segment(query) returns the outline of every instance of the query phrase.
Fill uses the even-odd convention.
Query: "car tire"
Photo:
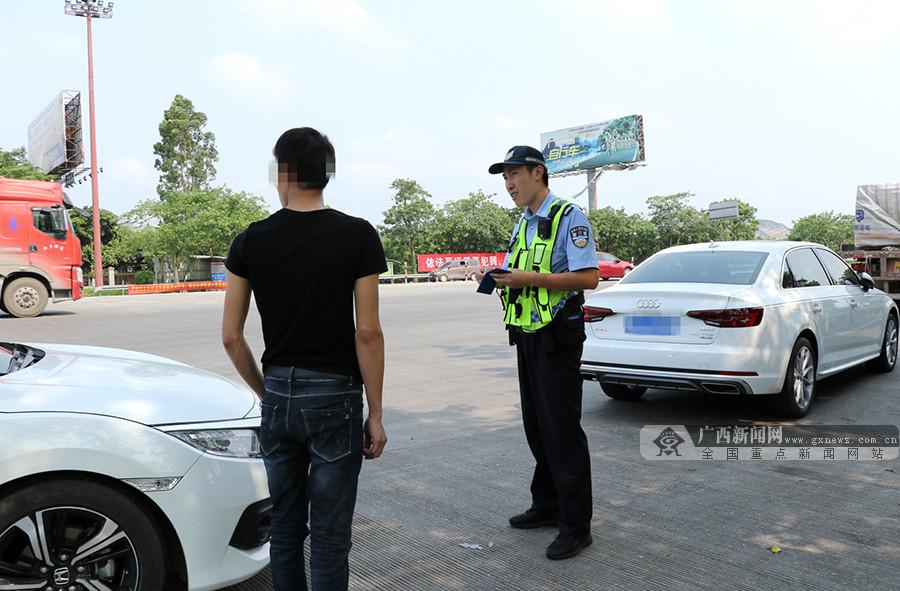
[[[622,276],[623,278],[628,275],[627,274],[631,272],[633,270],[630,268],[626,268],[623,270],[623,274]]]
[[[127,591],[163,591],[166,574],[165,554],[161,536],[155,524],[138,504],[127,495],[113,488],[90,480],[69,478],[60,478],[23,487],[5,496],[0,503],[0,580],[8,581],[14,588],[34,588],[35,584],[42,583],[38,588],[106,588]],[[21,555],[20,564],[37,562],[36,568],[43,572],[23,574],[21,569],[7,572],[2,565],[15,565]],[[85,548],[89,542],[96,542],[91,549],[77,555],[78,548]],[[78,585],[79,580],[95,582],[96,586]],[[105,555],[116,555],[105,560]]]
[[[898,319],[896,315],[892,313],[888,317],[885,328],[885,333],[879,357],[868,362],[868,367],[873,370],[878,372],[887,373],[892,371],[896,365],[898,354],[898,341],[900,330],[898,326]]]
[[[647,387],[637,386],[631,386],[620,384],[600,384],[601,388],[606,395],[614,400],[627,401],[636,401],[640,399],[646,391]]]
[[[3,291],[3,304],[7,312],[16,317],[33,317],[38,315],[46,308],[49,298],[48,290],[41,281],[31,277],[21,277],[10,282]]]
[[[770,400],[774,411],[783,416],[790,418],[801,418],[807,414],[815,398],[817,358],[815,350],[809,340],[801,336],[795,343],[790,356],[781,392],[772,396]]]
[[[448,276],[446,275],[439,275],[438,277],[438,281],[441,282],[447,282],[448,280]]]

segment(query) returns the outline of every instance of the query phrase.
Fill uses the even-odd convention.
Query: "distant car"
[[[598,381],[606,394],[615,399],[639,399],[648,388],[701,391],[716,394],[771,395],[775,409],[786,417],[804,417],[815,397],[816,381],[864,362],[877,371],[893,371],[898,355],[898,307],[888,295],[874,287],[874,280],[865,273],[856,274],[836,253],[818,244],[781,241],[754,241],[699,244],[669,248],[654,255],[614,286],[590,295],[584,308],[588,337],[585,343],[581,371],[584,378]]]
[[[268,537],[271,505],[258,441],[259,407],[252,392],[218,376],[160,357],[128,351],[83,346],[0,343],[0,589],[164,591],[176,590],[203,591],[218,589],[251,578],[269,563]]]
[[[610,253],[600,252],[597,253],[599,263],[598,264],[599,275],[602,280],[607,280],[611,278],[622,278],[635,268],[631,262],[623,261]]]
[[[477,261],[473,259],[472,261],[462,260],[447,261],[429,274],[430,281],[434,281],[445,282],[449,280],[468,280],[472,278],[475,273],[479,268]]]

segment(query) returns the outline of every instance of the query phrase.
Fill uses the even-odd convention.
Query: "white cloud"
[[[292,84],[286,75],[274,69],[263,66],[255,57],[235,52],[226,52],[212,58],[206,67],[206,74],[209,79],[239,94],[253,96],[267,102],[279,102],[288,98],[292,92]]]
[[[365,46],[373,46],[396,50],[405,49],[408,45],[407,39],[371,13],[357,0],[269,0],[265,3],[252,0],[243,0],[244,6],[257,21],[280,35],[291,36],[299,28],[322,30],[340,37],[343,41]]]
[[[153,175],[152,168],[144,162],[134,157],[127,156],[114,159],[110,165],[104,166],[104,173],[108,173],[111,180],[128,184],[138,185],[143,184],[152,179]]]

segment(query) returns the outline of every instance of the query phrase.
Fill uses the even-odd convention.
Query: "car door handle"
[[[817,304],[813,304],[812,309],[813,313],[818,314],[822,313],[822,309],[821,305]]]

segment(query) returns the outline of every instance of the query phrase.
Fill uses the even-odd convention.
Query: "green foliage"
[[[204,131],[207,121],[206,115],[194,109],[193,102],[178,93],[164,114],[158,130],[162,139],[152,146],[156,155],[155,166],[161,174],[157,190],[161,198],[172,192],[192,192],[208,190],[216,172],[215,164],[218,160],[218,154],[215,143],[215,135],[211,132]]]
[[[788,236],[788,240],[807,241],[822,244],[836,251],[840,251],[842,246],[853,244],[854,236],[854,216],[846,214],[836,214],[830,211],[803,217],[795,221],[792,230]]]
[[[380,227],[384,248],[389,257],[410,263],[410,268],[416,268],[416,254],[430,251],[433,247],[432,236],[437,212],[430,200],[431,195],[415,181],[410,179],[397,179],[389,186],[395,193],[392,206],[384,214],[384,225]]]
[[[447,202],[437,215],[432,240],[438,252],[457,253],[476,252],[496,252],[505,250],[511,226],[508,211],[492,201],[491,196],[478,191],[463,199]]]
[[[155,273],[151,270],[146,269],[140,271],[135,274],[133,281],[136,284],[150,284],[154,283],[155,279]]]
[[[657,250],[657,229],[653,224],[645,219],[639,214],[627,214],[622,208],[618,209],[607,207],[602,209],[591,211],[588,215],[594,234],[597,248],[601,251],[613,254],[624,260],[640,261]]]
[[[46,181],[52,181],[53,177],[44,173],[39,169],[33,166],[28,161],[24,147],[7,151],[0,148],[0,177],[19,179]]]
[[[82,266],[85,272],[93,273],[93,219],[91,209],[81,210],[70,210],[69,215],[76,235],[81,243],[82,261]],[[107,255],[107,248],[117,237],[119,229],[119,217],[113,212],[100,208],[100,231],[101,247],[103,251],[103,265],[108,266],[117,264],[115,260],[110,260]]]
[[[129,244],[122,244],[123,251],[134,252],[135,245],[140,245],[143,254],[166,261],[174,272],[176,281],[183,280],[192,255],[225,256],[233,239],[251,223],[267,217],[268,213],[262,198],[243,192],[235,192],[225,188],[204,191],[178,192],[168,193],[165,199],[143,201],[126,216],[137,231],[128,235]]]

